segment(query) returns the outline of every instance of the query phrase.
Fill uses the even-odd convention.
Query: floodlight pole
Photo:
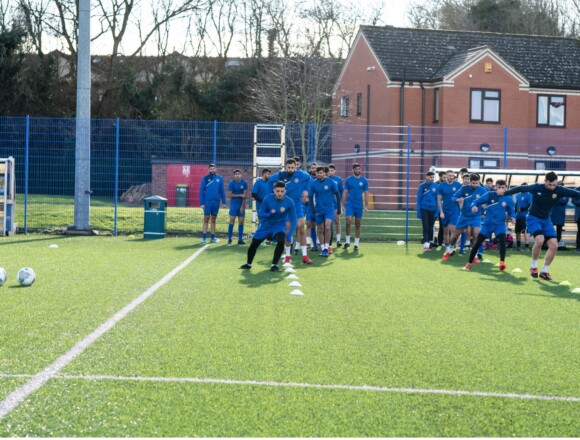
[[[90,110],[91,98],[90,27],[90,0],[79,0],[79,14],[77,60],[77,89],[76,122],[75,167],[74,221],[74,230],[88,230],[90,223],[90,155],[91,133],[91,117]]]

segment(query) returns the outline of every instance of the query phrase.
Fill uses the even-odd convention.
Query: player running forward
[[[266,239],[273,240],[276,244],[270,271],[275,272],[282,272],[277,264],[284,250],[285,243],[288,244],[291,242],[293,233],[297,223],[295,204],[291,198],[285,196],[286,190],[286,185],[283,181],[279,181],[274,184],[274,193],[268,195],[264,198],[258,215],[260,220],[260,224],[255,232],[251,243],[247,253],[247,262],[239,268],[242,269],[251,269],[254,258],[261,243]]]
[[[454,233],[456,224],[459,216],[459,208],[457,203],[452,200],[453,195],[463,186],[455,180],[455,173],[451,170],[447,170],[445,176],[445,180],[439,184],[437,197],[440,216],[444,230],[443,243],[446,247],[446,252],[450,253],[454,250],[450,245],[450,241],[451,237]]]
[[[245,203],[248,187],[247,181],[243,180],[241,170],[237,169],[234,172],[234,180],[230,181],[228,187],[228,195],[230,199],[228,234],[228,245],[232,245],[233,230],[236,218],[238,218],[238,244],[246,244],[243,240],[243,236],[245,213]]]
[[[361,166],[357,163],[352,164],[353,175],[348,177],[345,182],[344,192],[342,199],[342,203],[345,207],[345,215],[346,221],[344,250],[348,250],[350,246],[350,233],[353,216],[355,219],[355,231],[354,250],[358,252],[361,233],[361,225],[363,216],[363,212],[368,212],[368,181],[365,177],[361,176]]]
[[[296,235],[296,240],[300,243],[302,251],[302,261],[306,264],[312,264],[312,260],[308,257],[305,237],[304,224],[304,218],[303,203],[308,202],[308,190],[310,182],[310,176],[301,170],[297,169],[295,160],[291,158],[286,160],[285,165],[285,170],[271,176],[270,183],[281,181],[286,184],[286,196],[292,199],[295,204],[295,210],[297,218]],[[291,260],[291,239],[289,244],[285,247],[286,255],[283,262],[288,264]]]
[[[308,195],[312,212],[315,214],[317,229],[317,233],[320,238],[322,250],[320,256],[325,257],[329,256],[328,248],[330,245],[330,239],[332,222],[334,218],[335,206],[335,201],[340,211],[341,203],[339,196],[338,187],[334,181],[326,177],[326,175],[324,167],[317,167],[317,180],[311,182]]]
[[[516,220],[515,226],[516,242],[516,251],[521,251],[522,233],[524,237],[525,248],[529,250],[529,235],[526,224],[526,217],[533,198],[530,193],[521,193],[516,196],[515,204]],[[525,182],[521,185],[526,186]]]
[[[546,242],[548,247],[544,260],[544,265],[539,275],[539,277],[545,280],[553,280],[549,272],[549,267],[556,255],[558,244],[556,237],[556,232],[550,218],[550,214],[553,206],[557,203],[558,199],[565,197],[580,198],[580,191],[557,185],[558,175],[552,171],[545,174],[544,183],[540,183],[523,186],[513,187],[505,193],[508,195],[523,193],[532,193],[532,203],[529,209],[526,220],[528,232],[534,236],[535,241],[532,251],[532,260],[530,270],[531,278],[538,278],[538,273],[537,262],[539,258],[543,244]]]
[[[453,196],[453,200],[457,203],[461,205],[460,215],[457,222],[455,230],[451,238],[450,245],[453,250],[458,238],[470,228],[474,237],[477,237],[481,226],[481,215],[472,211],[471,206],[472,202],[478,199],[489,192],[480,185],[479,175],[473,174],[469,176],[470,181],[470,185],[461,187]],[[441,258],[446,262],[453,253],[446,251]]]
[[[335,165],[331,163],[328,167],[329,169],[328,177],[333,180],[334,180],[337,185],[339,192],[340,200],[342,200],[344,189],[342,178],[336,175],[336,169]],[[341,241],[341,222],[340,218],[341,216],[338,212],[338,206],[336,206],[337,211],[334,218],[334,228],[337,245],[337,249],[342,246]]]
[[[499,270],[503,272],[506,268],[505,260],[506,250],[506,214],[509,216],[511,221],[515,222],[514,202],[512,198],[506,194],[507,185],[505,180],[500,179],[496,181],[496,190],[487,192],[480,197],[471,202],[472,212],[478,216],[480,215],[479,207],[486,205],[484,221],[475,243],[471,250],[468,262],[463,270],[470,270],[475,260],[476,255],[481,244],[494,233],[498,239],[500,257]]]
[[[217,243],[216,232],[216,221],[220,206],[220,200],[224,208],[226,205],[226,198],[223,178],[217,174],[217,168],[215,164],[209,164],[208,168],[209,174],[201,178],[200,185],[200,197],[199,195],[200,206],[204,213],[201,244],[206,244],[208,225],[210,223],[211,239],[211,243]]]

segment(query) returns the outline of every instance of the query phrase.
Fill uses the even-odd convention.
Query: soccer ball
[[[6,272],[4,268],[0,268],[0,286],[4,284],[6,282],[7,276]]]
[[[25,286],[29,286],[33,284],[36,278],[36,274],[32,268],[31,268],[26,267],[19,270],[17,276],[17,280],[20,285]]]

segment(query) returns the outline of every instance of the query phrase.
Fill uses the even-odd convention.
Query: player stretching
[[[258,215],[260,220],[260,224],[255,233],[247,253],[247,262],[239,268],[242,269],[251,269],[254,258],[261,243],[266,239],[275,241],[276,245],[270,270],[273,272],[281,272],[281,270],[277,265],[280,258],[284,250],[285,243],[290,244],[297,221],[295,206],[293,200],[286,196],[286,184],[280,180],[274,184],[274,194],[269,194],[264,198]]]
[[[216,232],[216,221],[220,206],[220,200],[224,208],[226,204],[226,199],[223,178],[217,174],[217,168],[215,164],[209,164],[208,168],[209,174],[202,178],[200,184],[200,206],[204,212],[202,235],[201,243],[206,244],[208,225],[210,222],[211,239],[211,243],[217,243]]]
[[[580,191],[578,191],[561,186],[557,186],[558,175],[552,171],[545,174],[544,183],[533,184],[524,186],[520,186],[512,188],[505,193],[508,195],[527,192],[532,194],[532,202],[526,220],[528,232],[534,236],[535,241],[532,251],[532,260],[530,270],[530,275],[534,278],[538,278],[538,273],[537,262],[539,258],[543,244],[546,242],[548,247],[544,260],[544,265],[539,275],[539,277],[545,280],[552,280],[549,270],[549,266],[555,257],[558,247],[558,243],[556,237],[556,232],[550,217],[551,210],[560,198],[567,197],[575,198],[580,197]]]
[[[483,205],[487,206],[485,210],[485,218],[481,229],[477,237],[476,242],[472,249],[469,257],[469,261],[464,268],[464,270],[470,270],[475,259],[478,249],[487,238],[490,238],[493,232],[498,239],[500,256],[499,270],[503,272],[506,268],[505,260],[506,250],[506,214],[508,214],[512,222],[515,223],[514,200],[505,193],[507,187],[506,181],[501,179],[496,181],[496,190],[487,192],[482,196],[474,200],[471,204],[473,213],[479,216],[479,207]]]
[[[245,214],[245,203],[248,186],[247,182],[241,178],[242,175],[241,170],[237,169],[234,172],[234,180],[230,181],[228,187],[228,195],[230,198],[230,206],[229,210],[230,222],[228,226],[228,245],[232,244],[233,229],[234,227],[236,216],[238,219],[238,245],[246,244],[243,240],[243,234]]]
[[[338,187],[334,181],[326,177],[326,175],[324,167],[317,167],[317,180],[310,183],[309,195],[311,210],[315,214],[316,224],[318,229],[317,233],[320,238],[322,250],[320,256],[325,257],[329,257],[329,251],[332,222],[334,218],[335,210],[335,200],[340,214],[341,204],[339,196]]]

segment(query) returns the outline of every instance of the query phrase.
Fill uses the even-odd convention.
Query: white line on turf
[[[168,282],[179,272],[188,265],[210,245],[205,245],[167,274],[160,280],[119,311],[54,362],[37,374],[31,377],[31,379],[21,387],[9,394],[0,404],[0,419],[6,416],[22,402],[27,397],[32,393],[40,388],[50,379],[55,377],[59,371],[65,367],[95,342],[103,335],[113,328],[116,324],[134,310],[157,290]]]
[[[559,401],[580,402],[580,397],[566,396],[551,396],[527,394],[471,391],[436,389],[406,388],[357,385],[322,384],[245,380],[201,378],[150,377],[95,375],[54,375],[53,379],[80,380],[90,380],[97,381],[101,380],[118,381],[155,382],[182,383],[199,383],[274,387],[303,388],[357,391],[387,393],[412,394],[432,394],[456,396],[489,397],[525,400]]]

